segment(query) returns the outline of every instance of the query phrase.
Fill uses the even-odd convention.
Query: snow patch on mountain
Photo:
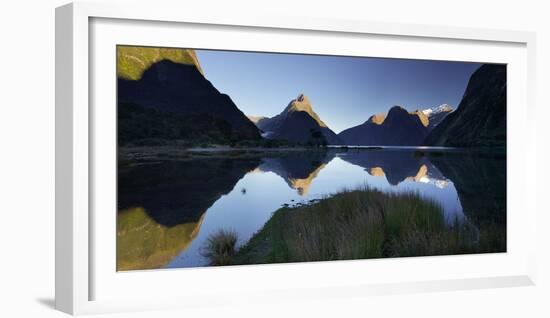
[[[422,110],[422,111],[425,115],[429,117],[440,113],[449,112],[449,113],[453,111],[454,109],[453,107],[448,104],[444,104],[430,108]]]

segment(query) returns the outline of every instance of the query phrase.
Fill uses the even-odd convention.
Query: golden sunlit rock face
[[[428,167],[424,164],[422,165],[421,165],[416,175],[412,176],[408,176],[405,180],[409,180],[417,182],[421,182],[424,179],[428,177]],[[386,174],[382,167],[374,167],[367,169],[367,171],[370,175],[377,177],[384,177]]]
[[[139,80],[145,70],[149,68],[153,64],[162,60],[169,60],[175,63],[193,65],[204,75],[201,67],[195,52],[193,49],[147,47],[127,46],[117,46],[117,77],[129,80]]]
[[[122,271],[140,269],[153,269],[162,268],[180,253],[186,249],[199,232],[203,217],[196,222],[192,222],[169,227],[164,226],[157,223],[151,218],[147,214],[144,208],[140,207],[135,207],[118,212],[117,225],[117,271]]]
[[[378,114],[376,114],[370,117],[369,121],[378,125],[381,125],[385,121],[386,115],[382,113]]]
[[[318,173],[327,165],[325,164],[321,164],[318,168],[313,171],[307,178],[301,179],[289,179],[288,182],[289,184],[292,188],[297,190],[300,195],[307,195],[308,193],[313,180],[317,177]]]
[[[408,180],[412,180],[416,182],[420,182],[423,178],[427,176],[428,171],[428,167],[426,165],[422,165],[419,169],[416,175],[407,178]]]
[[[322,127],[327,127],[327,126],[320,118],[317,113],[314,112],[310,101],[309,100],[304,94],[300,94],[296,99],[292,100],[290,104],[287,107],[287,111],[302,111],[307,113]]]
[[[373,176],[377,177],[381,177],[385,176],[385,174],[384,170],[380,167],[375,167],[368,169],[368,173]]]
[[[421,110],[417,110],[413,112],[410,113],[413,115],[417,115],[419,118],[421,122],[424,127],[428,127],[430,122],[428,116],[426,116]]]

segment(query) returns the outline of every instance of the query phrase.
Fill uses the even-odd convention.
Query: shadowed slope
[[[200,128],[203,134],[213,134],[218,133],[229,141],[233,140],[252,139],[260,140],[260,136],[257,128],[237,107],[227,95],[219,93],[210,82],[206,80],[194,65],[179,64],[168,60],[164,60],[154,64],[144,72],[140,80],[132,81],[118,78],[118,102],[123,105],[134,104],[166,114],[183,114],[197,119],[208,118]],[[194,129],[193,122],[182,128]],[[136,121],[135,126],[140,124]]]
[[[194,50],[186,49],[117,46],[117,75],[118,79],[117,90],[119,141],[121,145],[146,139],[182,140],[192,144],[207,143],[229,144],[245,140],[260,140],[260,135],[256,126],[238,109],[229,96],[222,94],[205,78]]]
[[[430,132],[423,144],[433,146],[470,147],[484,147],[491,146],[504,147],[506,143],[506,100],[507,82],[506,65],[495,65],[485,64],[472,74],[463,97],[456,111],[450,114],[436,127]]]
[[[312,106],[309,100],[305,95],[301,94],[296,99],[292,100],[286,108],[277,116],[270,118],[263,118],[255,124],[264,132],[263,136],[270,139],[279,139],[304,144],[308,143],[319,144],[334,144],[332,145],[342,144],[342,140],[329,128],[313,110]]]

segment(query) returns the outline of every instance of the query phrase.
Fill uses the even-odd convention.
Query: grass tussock
[[[241,264],[336,260],[412,256],[440,255],[505,251],[505,233],[498,227],[488,227],[481,231],[466,221],[447,222],[441,206],[434,201],[423,198],[418,193],[385,193],[365,187],[352,190],[346,190],[312,204],[293,208],[286,207],[277,211],[272,218],[237,254],[234,262]]]
[[[236,253],[236,245],[238,236],[236,232],[232,230],[224,230],[222,229],[209,236],[203,251],[203,256],[207,257],[210,261],[210,265],[216,266],[227,265],[231,265],[233,262],[233,258]]]

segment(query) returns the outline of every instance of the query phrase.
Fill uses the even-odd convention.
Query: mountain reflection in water
[[[262,172],[272,172],[278,175],[285,180],[290,187],[298,191],[299,194],[303,196],[308,194],[312,182],[323,168],[333,159],[336,154],[335,152],[315,151],[309,153],[299,152],[290,153],[277,157],[270,157],[262,158],[262,162],[255,171]]]
[[[433,151],[406,149],[377,149],[373,150],[347,150],[274,152],[249,154],[244,156],[207,156],[178,161],[163,161],[140,164],[119,169],[117,264],[118,270],[154,268],[207,266],[209,261],[201,253],[209,235],[221,229],[232,229],[238,234],[238,246],[245,244],[270,218],[273,212],[285,205],[306,204],[344,189],[365,185],[387,192],[415,192],[440,204],[449,222],[465,220],[478,227],[497,226],[503,229],[502,236],[505,241],[506,203],[505,155],[483,154],[443,150]]]

